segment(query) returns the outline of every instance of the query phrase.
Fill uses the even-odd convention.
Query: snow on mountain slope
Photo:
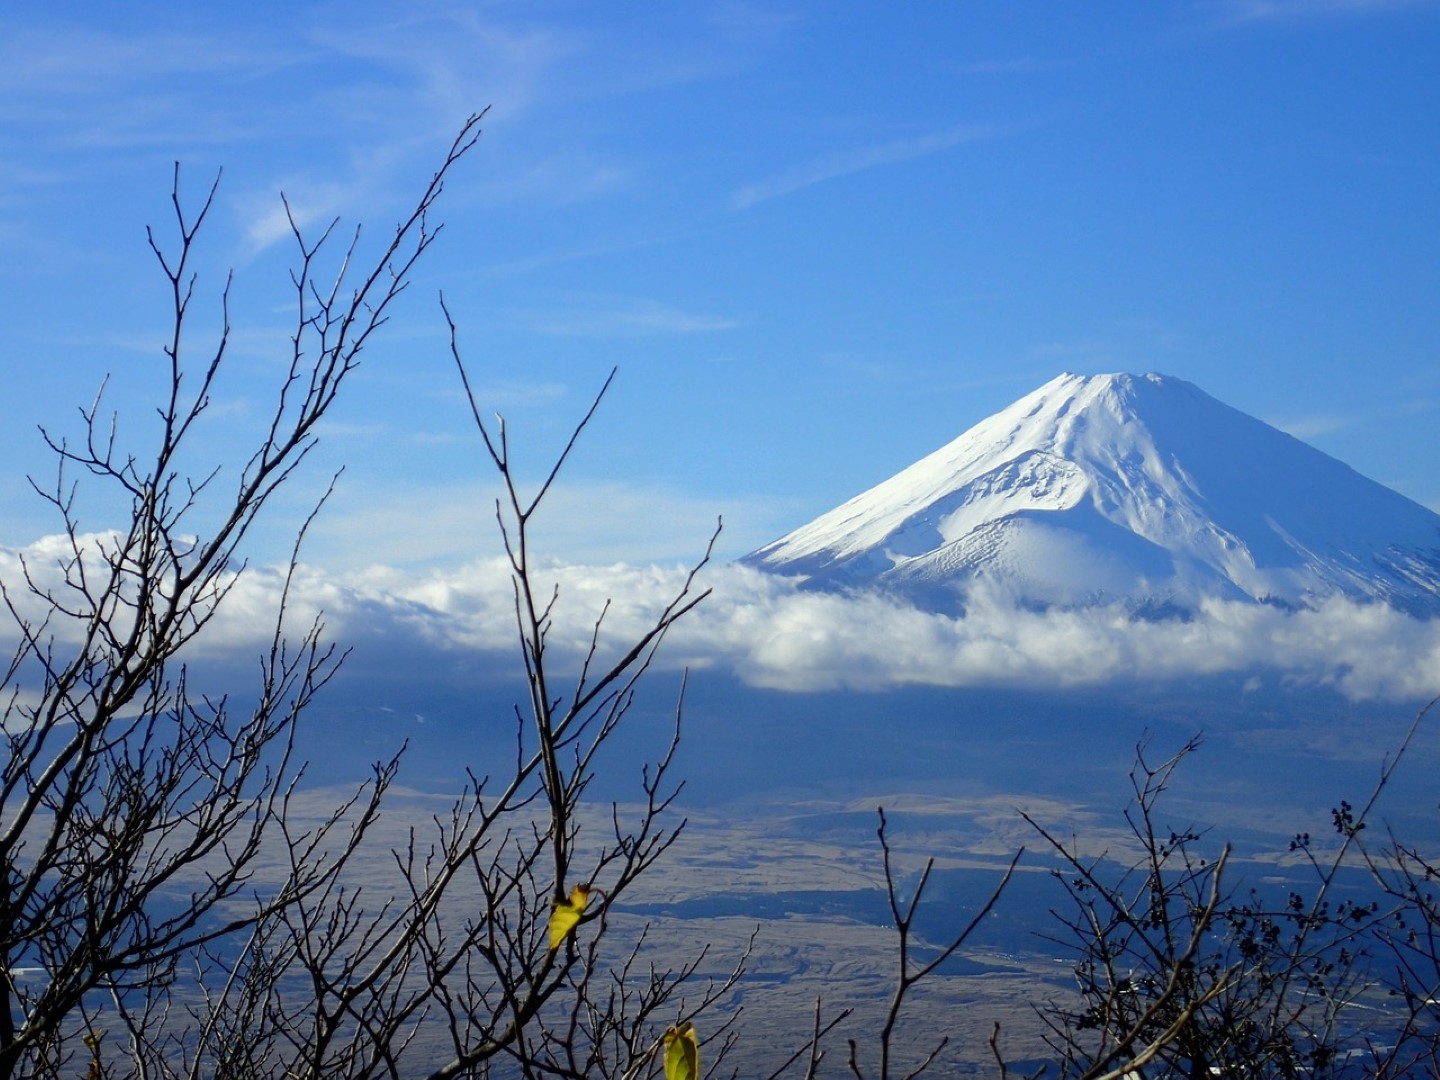
[[[1120,600],[1142,610],[1192,609],[1205,596],[1305,605],[1333,595],[1384,602],[1416,614],[1440,614],[1440,517],[1313,448],[1208,396],[1188,382],[1158,374],[1081,376],[1065,373],[895,476],[745,558],[760,569],[804,576],[819,588],[880,584],[934,608],[954,608],[971,589],[984,588],[1029,605],[1085,605]]]

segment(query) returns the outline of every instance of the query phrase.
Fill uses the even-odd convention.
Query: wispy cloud
[[[743,188],[732,197],[732,205],[738,209],[745,209],[765,201],[790,195],[815,185],[875,168],[916,159],[995,136],[996,129],[985,126],[963,125],[940,132],[840,152]]]
[[[446,124],[474,109],[477,99],[493,105],[497,116],[518,117],[556,90],[553,78],[559,66],[572,64],[588,50],[583,37],[576,32],[525,20],[507,23],[488,12],[471,12],[455,9],[436,16],[404,14],[383,20],[332,23],[312,30],[314,39],[333,53],[399,74],[410,90],[410,106],[422,101],[427,119],[443,115]]]
[[[574,103],[586,101],[588,118],[598,102],[725,76],[749,61],[754,28],[732,37],[690,20],[674,42],[616,33],[602,18],[566,18],[526,11],[444,5],[419,11],[363,4],[340,21],[301,8],[258,23],[238,18],[224,25],[139,19],[123,32],[0,17],[0,117],[25,140],[0,145],[0,159],[25,160],[26,170],[0,169],[0,211],[11,189],[71,181],[89,166],[86,157],[100,151],[148,154],[158,148],[188,161],[220,145],[264,146],[239,178],[226,181],[225,202],[236,213],[243,262],[286,240],[290,228],[275,196],[285,190],[301,224],[382,218],[466,115],[485,105],[493,106],[485,131],[499,153],[478,156],[464,183],[467,200],[563,204],[600,198],[642,183],[648,167],[642,155],[575,123]],[[765,21],[739,17],[740,26]]]
[[[653,486],[574,479],[553,491],[535,525],[547,551],[576,564],[690,560],[700,556],[719,519],[726,523],[720,539],[722,550],[737,556],[773,539],[794,516],[795,508],[779,499],[729,499]],[[454,566],[486,553],[499,554],[499,542],[494,533],[497,489],[477,482],[425,486],[414,484],[388,491],[366,490],[363,502],[349,503],[344,486],[308,534],[306,555],[326,566],[343,569],[379,564],[405,567]]]
[[[1273,426],[1301,440],[1309,440],[1349,428],[1363,421],[1362,417],[1337,413],[1317,413],[1308,415],[1276,418],[1270,418],[1267,422]]]
[[[581,203],[627,188],[633,181],[632,170],[623,163],[583,148],[568,147],[521,163],[518,167],[502,173],[493,174],[475,185],[476,194],[488,202],[539,201],[557,204]]]
[[[552,309],[520,312],[521,320],[534,332],[563,337],[619,337],[696,334],[730,330],[742,325],[735,317],[683,310],[649,298],[578,296],[568,303],[558,304]]]
[[[168,156],[189,160],[205,148],[254,142],[273,137],[308,139],[312,151],[336,157],[335,130],[307,134],[302,116],[314,114],[317,99],[331,83],[313,76],[327,60],[298,27],[276,27],[274,33],[181,31],[142,23],[121,34],[79,25],[32,26],[13,22],[0,28],[0,112],[16,132],[34,131],[25,155],[33,164],[25,174],[0,174],[0,200],[8,184],[71,183],[77,170],[94,169],[88,158],[100,151],[117,164],[130,152],[146,160],[158,147]],[[241,230],[252,253],[289,234],[275,191],[286,186],[295,191],[298,214],[305,223],[351,207],[352,183],[311,184],[300,177],[290,184],[251,181],[264,195],[226,191],[226,200],[243,214]]]
[[[300,9],[266,31],[182,31],[141,22],[125,33],[0,21],[0,116],[39,133],[26,157],[38,160],[27,176],[66,177],[68,160],[78,152],[163,149],[186,158],[197,148],[243,142],[263,143],[276,164],[251,170],[241,189],[227,189],[227,201],[236,209],[247,258],[289,237],[289,225],[275,195],[285,189],[302,226],[338,217],[370,218],[387,209],[398,185],[411,183],[414,163],[429,159],[469,112],[490,102],[512,122],[537,98],[555,93],[555,68],[582,47],[568,31],[457,11],[436,16],[391,17],[362,6],[351,19],[326,23]],[[570,198],[623,181],[617,168],[600,159],[587,168],[511,153],[508,172],[482,193],[509,186],[525,195],[562,188]],[[324,166],[296,168],[295,161],[322,161]],[[584,182],[561,184],[566,172]],[[0,173],[0,201],[7,179]]]
[[[248,191],[234,200],[237,216],[244,224],[245,254],[251,257],[293,236],[292,223],[303,235],[318,225],[323,226],[340,215],[341,211],[355,202],[355,194],[350,185],[333,182],[313,182],[298,179],[280,184],[276,191]]]
[[[237,143],[254,137],[264,125],[252,95],[242,102],[224,95],[240,80],[268,76],[295,63],[302,51],[284,34],[264,41],[247,34],[182,32],[167,28],[140,29],[120,34],[75,23],[32,25],[12,19],[0,21],[0,118],[26,139],[23,158],[30,164],[23,179],[32,184],[69,182],[72,178],[71,158],[78,154],[164,148],[167,152]],[[0,184],[17,178],[0,175]]]
[[[168,29],[124,34],[105,31],[79,23],[27,26],[14,19],[4,21],[0,39],[0,92],[25,94],[27,99],[56,95],[68,98],[115,90],[117,82],[131,86],[157,83],[174,76],[202,76],[272,68],[292,62],[302,50],[281,36],[264,43],[230,35],[183,33]],[[20,107],[13,97],[7,112]]]

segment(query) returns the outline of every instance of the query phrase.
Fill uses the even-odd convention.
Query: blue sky
[[[350,468],[320,554],[332,562],[463,558],[470,526],[392,541],[395,551],[345,551],[369,514],[410,521],[430,484],[456,494],[481,474],[445,353],[435,294],[446,289],[486,403],[504,413],[537,463],[614,364],[621,375],[570,478],[575,523],[555,519],[555,544],[577,558],[679,558],[694,550],[716,512],[728,521],[723,553],[740,555],[899,469],[1061,371],[1160,370],[1192,380],[1218,398],[1286,428],[1421,502],[1440,507],[1440,5],[1376,0],[1201,0],[1113,5],[768,3],[76,4],[8,3],[0,17],[0,352],[7,374],[5,460],[44,470],[33,424],[67,422],[108,371],[117,404],[153,391],[166,309],[142,228],[165,226],[170,168],[179,159],[190,198],[225,168],[201,289],[236,268],[237,400],[285,331],[278,297],[292,250],[274,227],[282,189],[313,223],[335,216],[387,230],[467,111],[492,107],[481,146],[456,177],[443,207],[449,231],[337,416],[326,451]],[[35,534],[41,511],[13,467],[0,485],[0,521],[9,540]]]
[[[467,113],[490,107],[481,144],[455,175],[441,207],[448,229],[334,415],[294,514],[341,462],[348,470],[307,552],[332,573],[450,568],[492,553],[485,473],[449,361],[436,293],[447,294],[484,407],[502,412],[538,469],[614,365],[620,376],[544,520],[541,541],[556,555],[583,564],[673,562],[698,553],[718,513],[727,521],[719,554],[738,557],[888,476],[1062,371],[1165,371],[1292,432],[1418,501],[1440,509],[1440,4],[1418,0],[1216,0],[1125,4],[781,3],[42,4],[13,0],[0,11],[0,353],[6,378],[0,544],[26,545],[56,527],[23,478],[51,474],[34,425],[69,433],[106,372],[124,434],[139,433],[160,381],[166,298],[143,228],[166,234],[172,164],[192,202],[225,170],[202,256],[202,296],[235,269],[233,358],[206,437],[218,460],[242,447],[285,342],[288,242],[276,225],[281,190],[313,229],[337,215],[382,236],[407,207]]]

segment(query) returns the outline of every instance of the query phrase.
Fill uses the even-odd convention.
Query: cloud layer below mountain
[[[1140,620],[1117,606],[1046,612],[1020,609],[995,597],[973,596],[964,618],[926,612],[877,593],[845,595],[802,590],[795,581],[727,564],[707,569],[696,585],[711,595],[675,627],[659,655],[662,667],[723,670],[754,686],[798,692],[840,689],[875,691],[902,686],[1023,686],[1047,688],[1155,681],[1227,673],[1333,687],[1353,699],[1415,700],[1440,694],[1440,620],[1421,621],[1386,608],[1334,600],[1312,610],[1291,611],[1246,603],[1208,601],[1191,620]],[[292,577],[285,612],[294,630],[323,616],[329,638],[357,647],[357,660],[374,669],[427,662],[499,672],[515,666],[514,597],[506,562],[495,559],[420,575],[382,567],[337,574],[302,565]],[[577,664],[591,644],[594,622],[604,611],[600,651],[634,641],[685,582],[685,568],[617,565],[546,564],[540,572],[544,593],[559,589],[549,641],[552,657]],[[214,659],[246,656],[269,641],[286,579],[274,569],[251,569],[237,579],[191,655]],[[21,557],[35,579],[58,584],[63,542],[47,537],[21,550],[0,547],[0,574],[18,611],[34,619],[42,612],[22,586]]]

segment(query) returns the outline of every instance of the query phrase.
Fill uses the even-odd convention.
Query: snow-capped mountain
[[[1337,594],[1364,601],[1382,601],[1413,614],[1440,615],[1440,516],[1285,433],[1225,405],[1185,381],[1157,374],[1081,376],[1065,373],[895,476],[745,558],[750,566],[805,577],[817,587],[880,585],[935,608],[954,609],[977,587],[1028,605],[1067,606],[1123,601],[1140,610],[1191,609],[1206,595],[1304,606]]]

